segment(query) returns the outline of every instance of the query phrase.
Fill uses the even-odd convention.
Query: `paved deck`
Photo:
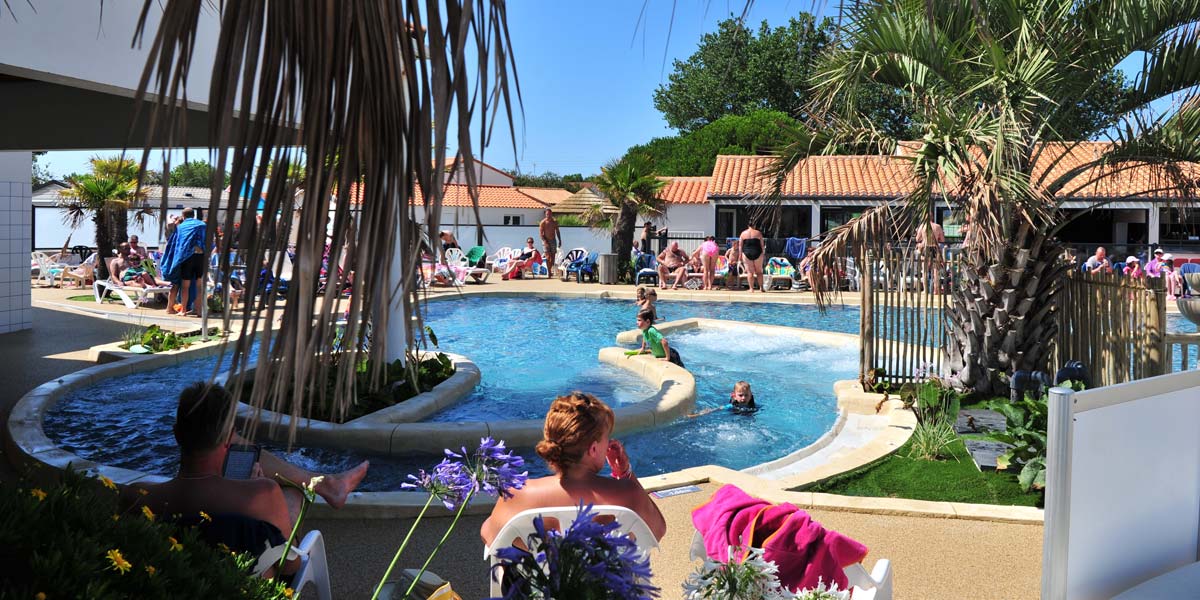
[[[890,558],[894,564],[896,598],[937,599],[1038,598],[1040,579],[1042,529],[1041,525],[819,509],[810,511],[816,519],[865,543],[871,550],[866,562],[871,566],[877,558]],[[198,319],[167,318],[161,310],[145,309],[130,310],[118,304],[78,303],[65,298],[83,293],[78,290],[34,289],[34,329],[0,336],[0,421],[6,420],[13,402],[28,390],[48,380],[88,365],[86,351],[93,345],[117,341],[130,324],[155,322],[180,329],[199,327]],[[327,538],[335,598],[368,597],[408,526],[408,521],[396,519],[313,519],[307,525],[321,530]],[[680,584],[694,568],[687,551],[691,535],[690,510],[709,496],[716,486],[704,484],[701,492],[657,501],[668,521],[668,534],[651,564],[663,598],[679,597]],[[477,533],[482,517],[465,516],[432,569],[451,580],[465,599],[486,597],[487,571]],[[567,283],[554,280],[493,282],[465,288],[470,291],[509,292],[517,291],[606,293],[616,297],[632,297],[633,287]],[[811,295],[791,292],[759,293],[661,292],[660,302],[683,299],[812,303]],[[438,540],[450,520],[445,517],[428,520],[401,561],[404,567],[413,567]],[[0,481],[13,481],[7,461],[0,460]],[[454,290],[433,290],[431,296],[458,293]]]

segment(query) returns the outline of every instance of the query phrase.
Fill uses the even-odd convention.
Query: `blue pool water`
[[[836,416],[832,382],[857,375],[857,347],[814,346],[794,338],[757,339],[746,330],[686,332],[669,338],[698,380],[698,408],[724,405],[736,379],[749,380],[763,409],[751,417],[719,411],[695,419],[682,419],[657,430],[628,436],[624,439],[637,473],[649,475],[706,463],[742,468],[773,459],[812,443],[830,428]],[[634,305],[629,301],[528,298],[469,298],[429,303],[425,320],[435,331],[442,349],[467,355],[481,367],[483,383],[462,404],[432,417],[436,421],[475,420],[502,418],[542,418],[554,396],[575,389],[590,391],[616,406],[640,400],[654,392],[639,378],[596,361],[599,348],[613,345],[616,332],[634,328]],[[169,475],[177,466],[171,430],[176,393],[190,382],[210,376],[218,367],[211,357],[151,372],[106,380],[64,399],[46,418],[46,433],[71,452],[106,464]],[[669,320],[698,316],[857,333],[858,309],[835,307],[822,316],[814,307],[777,304],[739,304],[660,301],[659,314]],[[362,490],[394,490],[407,473],[436,461],[429,458],[385,459],[329,450],[301,448],[288,453],[288,459],[320,472],[347,468],[365,457],[373,464]],[[530,459],[532,475],[547,472],[530,448],[519,451]]]

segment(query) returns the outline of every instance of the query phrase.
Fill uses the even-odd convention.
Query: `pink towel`
[[[827,584],[834,581],[842,590],[849,584],[843,568],[862,561],[869,550],[862,544],[833,530],[827,530],[802,510],[797,510],[763,543],[764,559],[775,563],[779,568],[779,579],[784,588],[794,591],[815,587],[821,579]]]
[[[750,496],[734,485],[725,485],[712,495],[708,502],[692,510],[693,525],[703,538],[707,555],[714,560],[727,561],[729,546],[745,546],[739,537],[750,525],[752,520],[761,509],[768,507],[770,503]],[[739,528],[733,529],[733,519],[743,513],[738,519]]]

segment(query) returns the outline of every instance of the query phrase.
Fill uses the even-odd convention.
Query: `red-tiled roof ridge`
[[[659,176],[658,179],[667,181],[668,185],[660,191],[658,197],[669,204],[705,204],[708,200],[708,189],[711,176]]]

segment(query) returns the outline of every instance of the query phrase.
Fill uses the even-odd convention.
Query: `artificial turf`
[[[923,500],[1005,505],[1039,506],[1042,494],[1022,492],[1017,481],[1016,472],[992,471],[981,472],[974,464],[962,441],[958,438],[949,449],[949,453],[955,458],[933,461],[910,457],[911,442],[906,443],[894,454],[862,470],[839,476],[805,489],[807,491],[856,496],[901,498]]]

